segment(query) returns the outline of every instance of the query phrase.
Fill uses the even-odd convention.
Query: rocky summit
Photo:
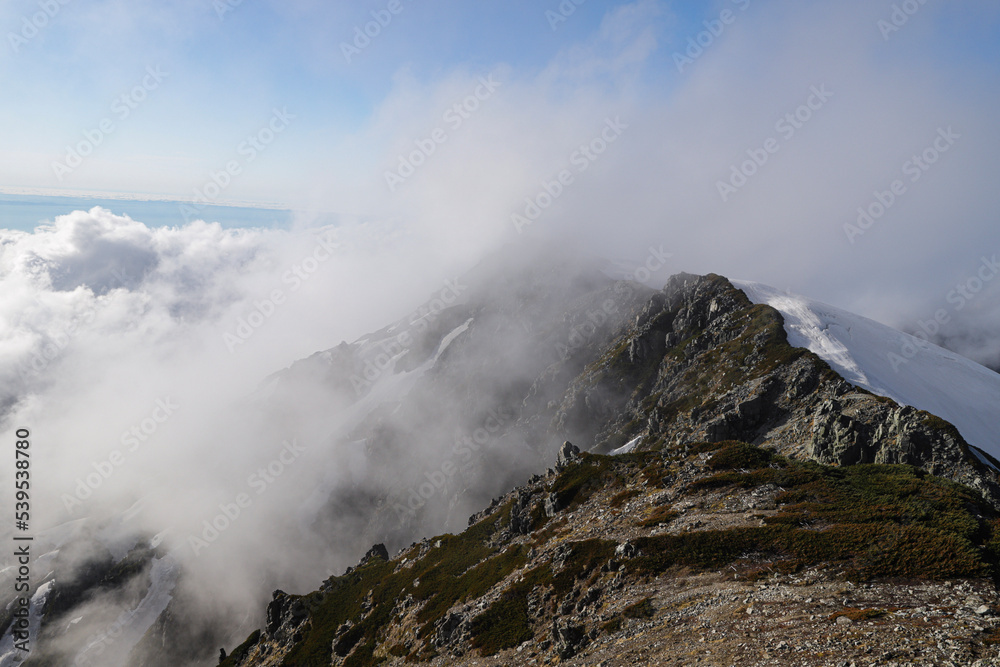
[[[409,540],[432,503],[408,507],[390,492],[375,495],[358,511],[370,549],[358,563],[303,595],[274,591],[260,628],[221,657],[221,666],[426,664],[439,665],[861,665],[1000,665],[1000,485],[993,457],[969,445],[949,421],[849,384],[815,353],[789,345],[781,312],[754,302],[724,277],[680,274],[658,292],[610,281],[566,281],[580,307],[522,328],[537,367],[529,383],[496,381],[504,364],[489,353],[483,331],[528,324],[534,301],[466,300],[442,312],[443,328],[420,339],[406,368],[424,363],[459,324],[466,327],[434,370],[386,413],[374,413],[362,430],[372,457],[398,451],[403,440],[393,422],[403,413],[435,410],[429,397],[452,393],[480,418],[488,405],[505,417],[504,440],[534,452],[491,487],[476,484],[483,469],[450,474],[438,498],[452,513],[497,484],[507,487],[463,527],[415,542]],[[337,383],[361,364],[357,349],[347,345],[334,354]]]

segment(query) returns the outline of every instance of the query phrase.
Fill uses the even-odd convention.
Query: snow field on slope
[[[766,304],[781,312],[790,344],[814,352],[851,383],[902,404],[927,411],[952,423],[968,442],[1000,459],[1000,375],[960,355],[869,319],[829,305],[754,282],[732,281],[755,304]]]

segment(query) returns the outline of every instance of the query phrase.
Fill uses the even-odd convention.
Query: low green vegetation
[[[607,634],[612,634],[621,630],[625,623],[626,619],[646,620],[654,618],[656,610],[652,603],[652,598],[646,597],[624,608],[621,613],[614,616],[607,621],[600,625],[600,630]]]
[[[243,660],[243,659],[250,650],[259,640],[261,634],[260,630],[257,630],[249,636],[245,642],[233,650],[227,657],[219,663],[219,667],[233,667]]]
[[[414,596],[421,600],[426,599],[427,603],[418,614],[418,620],[423,623],[423,635],[433,630],[433,623],[444,615],[450,607],[460,600],[476,598],[483,595],[494,585],[512,572],[525,564],[525,550],[520,547],[513,547],[466,570],[459,570],[469,564],[465,559],[451,559],[446,565],[435,568],[421,577],[419,589],[423,594]]]
[[[472,625],[472,644],[485,655],[492,655],[502,650],[515,647],[534,637],[533,620],[529,613],[527,599],[532,593],[543,590],[549,592],[553,601],[564,599],[573,593],[578,584],[584,589],[589,588],[600,573],[600,568],[610,560],[614,552],[617,543],[595,539],[565,544],[567,552],[561,567],[556,571],[548,564],[532,569],[506,591],[482,614],[474,619]]]
[[[580,461],[570,464],[559,476],[553,484],[552,491],[556,496],[561,506],[572,508],[584,503],[595,491],[621,484],[621,477],[614,470],[611,457],[599,456],[584,453]]]
[[[872,608],[846,608],[829,616],[829,620],[835,620],[840,617],[846,617],[853,621],[861,621],[879,619],[897,610],[897,608],[882,609]]]
[[[516,589],[507,591],[482,614],[473,620],[471,629],[472,645],[484,655],[492,655],[507,648],[513,648],[534,637],[526,598]]]
[[[689,492],[726,487],[747,489],[774,484],[779,511],[764,518],[764,526],[714,530],[642,538],[636,543],[644,555],[628,564],[634,573],[659,574],[672,568],[713,569],[740,562],[771,563],[786,571],[823,563],[838,563],[850,579],[892,578],[939,578],[996,576],[1000,542],[997,532],[996,512],[973,490],[929,475],[918,468],[899,465],[861,465],[838,468],[783,459],[766,450],[741,443],[721,443],[708,461],[708,468],[721,471],[690,484]]]
[[[929,413],[925,413],[921,423],[931,429],[944,432],[950,435],[955,439],[961,441],[962,439],[957,429],[952,424],[941,418]]]
[[[740,442],[726,442],[708,459],[708,467],[713,470],[752,469],[759,469],[769,465],[776,458],[770,450],[764,449]]]
[[[636,524],[641,527],[655,527],[664,524],[669,523],[678,517],[679,513],[668,506],[661,506],[654,509],[647,518]]]
[[[622,611],[622,615],[626,618],[635,619],[650,619],[654,617],[656,611],[651,599],[647,597],[627,607]]]
[[[599,568],[607,563],[614,554],[617,543],[598,539],[593,539],[585,541],[568,543],[570,552],[562,568],[552,577],[550,582],[554,593],[557,597],[563,597],[572,591],[577,581],[582,581],[585,588],[591,585],[599,572]]]
[[[638,489],[628,489],[621,492],[612,497],[608,504],[611,508],[619,508],[626,504],[630,500],[642,494]]]
[[[357,623],[335,641],[338,652],[348,656],[344,663],[345,667],[363,667],[379,664],[375,654],[379,631],[390,623],[397,600],[409,595],[424,603],[417,616],[420,637],[426,639],[433,634],[436,624],[454,603],[482,595],[525,562],[524,548],[516,547],[498,551],[487,546],[489,539],[509,523],[511,503],[507,503],[460,535],[444,535],[432,540],[430,549],[410,567],[394,572],[397,563],[374,560],[348,574],[328,580],[327,589],[310,594],[304,600],[311,613],[311,622],[303,631],[303,638],[286,657],[283,664],[289,667],[325,666],[330,664],[337,630],[349,619]],[[362,614],[361,603],[369,595],[372,607],[369,614]],[[430,652],[407,656],[412,659],[429,659]]]
[[[622,618],[616,616],[600,626],[601,630],[606,633],[613,633],[617,632],[622,628],[623,624]]]

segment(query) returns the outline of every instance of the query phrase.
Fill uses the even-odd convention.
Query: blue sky
[[[590,0],[580,5],[553,29],[547,11],[559,12],[559,2],[491,1],[474,3],[401,1],[402,9],[349,64],[341,46],[390,4],[385,0],[366,2],[175,0],[170,2],[90,0],[18,0],[5,3],[0,15],[4,46],[0,72],[4,93],[0,116],[7,128],[0,185],[189,195],[204,174],[225,162],[245,135],[257,131],[275,108],[286,108],[297,117],[292,131],[273,147],[252,188],[232,188],[238,198],[286,202],[291,194],[284,179],[297,172],[293,165],[320,150],[334,152],[344,138],[363,131],[405,75],[427,87],[458,72],[479,73],[507,65],[515,76],[529,79],[564,53],[590,41],[608,15],[623,4]],[[646,23],[659,44],[641,66],[639,93],[656,97],[671,89],[673,43],[699,28],[702,19],[716,17],[721,9],[709,3],[648,3]],[[58,180],[51,164],[108,118],[115,122],[114,129],[81,168]],[[141,83],[149,66],[167,74],[125,120],[118,121],[111,110],[115,101]],[[345,158],[330,154],[331,164]]]
[[[170,2],[95,0],[15,0],[0,9],[0,28],[6,37],[0,67],[4,95],[0,116],[8,129],[0,172],[0,185],[190,196],[211,172],[230,160],[241,141],[267,123],[273,109],[287,109],[296,119],[242,183],[234,183],[221,198],[296,204],[302,197],[303,164],[315,180],[325,168],[334,179],[352,163],[377,162],[384,147],[377,137],[367,136],[384,107],[406,82],[430,98],[436,85],[452,77],[508,68],[508,76],[528,82],[576,49],[590,48],[609,16],[629,4],[588,0],[579,5],[566,0],[573,13],[552,27],[550,13],[560,11],[559,1],[427,2],[400,0],[401,11],[348,63],[342,45],[390,4],[387,0],[368,2],[176,0]],[[620,71],[591,74],[562,84],[570,88],[606,87],[618,95],[627,77],[630,97],[662,103],[685,78],[675,70],[672,55],[725,9],[739,14],[771,14],[772,27],[794,19],[787,3],[741,0],[734,2],[640,2],[641,26],[656,43],[624,78]],[[984,3],[932,3],[920,8],[888,58],[927,58],[926,42],[935,42],[934,58],[995,75],[998,59],[996,11]],[[90,137],[106,118],[115,126],[78,169],[58,179],[52,163],[65,158],[66,148]],[[166,74],[124,120],[112,112],[116,100],[142,83],[149,66]],[[868,13],[889,15],[893,3],[869,3]],[[857,21],[877,33],[871,17]],[[44,25],[34,34],[26,21]],[[559,94],[555,85],[546,94]]]
[[[279,172],[305,153],[335,145],[339,138],[361,130],[396,85],[395,78],[402,71],[427,83],[460,71],[486,71],[502,63],[524,73],[542,69],[559,51],[593,33],[614,4],[589,0],[553,32],[541,6],[534,2],[425,3],[402,0],[400,13],[348,64],[341,44],[353,41],[354,28],[372,20],[371,12],[385,12],[388,2],[213,2],[209,0],[153,3],[74,0],[58,8],[34,37],[24,22],[40,15],[43,6],[36,1],[5,3],[0,18],[6,40],[0,72],[5,93],[2,114],[7,127],[18,129],[6,137],[7,162],[3,171],[3,185],[182,194],[176,172],[209,170],[224,161],[246,134],[256,132],[276,107],[296,115],[293,132],[270,151],[268,173],[275,185],[274,192],[256,190],[251,194],[269,201],[281,201],[285,193]],[[115,121],[115,129],[92,156],[115,163],[100,168],[82,168],[60,181],[40,167],[65,153],[64,147],[84,139],[105,117]],[[111,110],[114,101],[140,83],[151,65],[167,75],[126,120],[118,122]],[[114,180],[124,164],[134,176],[127,184]],[[172,175],[158,183],[157,171]],[[25,43],[12,36],[31,36]]]

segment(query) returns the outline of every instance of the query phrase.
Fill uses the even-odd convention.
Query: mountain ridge
[[[620,458],[651,457],[648,464],[700,448],[710,452],[712,444],[745,440],[747,449],[766,460],[809,461],[863,469],[873,464],[933,474],[974,487],[973,497],[981,493],[982,512],[994,512],[999,499],[996,471],[973,454],[956,428],[936,416],[893,402],[849,383],[816,354],[789,345],[781,313],[765,304],[756,304],[722,276],[678,274],[620,323],[608,345],[571,380],[561,400],[549,401],[541,415],[517,416],[525,431],[565,433],[594,452],[619,450],[628,442],[635,451]],[[259,650],[276,651],[274,640],[302,640],[301,625],[313,619],[297,601],[305,599],[278,591],[267,615],[281,620],[233,653],[244,656],[232,665],[311,664],[374,664],[374,658],[440,661],[434,655],[456,629],[476,623],[474,617],[450,621],[440,616],[432,649],[421,643],[429,625],[408,640],[425,649],[401,649],[369,642],[358,652],[360,625],[348,619],[334,629],[331,662],[300,661],[299,642],[291,641],[291,663],[262,658]],[[519,486],[490,507],[505,506],[509,513],[505,530],[534,532],[544,517],[553,518],[571,504],[556,491],[540,494],[537,475],[528,482],[535,492]],[[583,631],[575,620],[565,628],[553,619],[552,638],[539,655],[556,644],[580,642],[593,628]],[[450,659],[457,659],[480,646],[464,644]],[[524,494],[545,496],[533,507]],[[571,657],[565,646],[555,652],[561,658]],[[485,520],[482,512],[469,520],[472,524]],[[400,547],[401,556],[418,547]],[[419,552],[425,556],[429,547],[423,542]],[[562,474],[549,483],[558,488]],[[550,375],[561,375],[557,363]],[[664,512],[665,524],[675,519]],[[317,595],[332,586],[329,580]],[[560,468],[568,459],[561,453]]]

